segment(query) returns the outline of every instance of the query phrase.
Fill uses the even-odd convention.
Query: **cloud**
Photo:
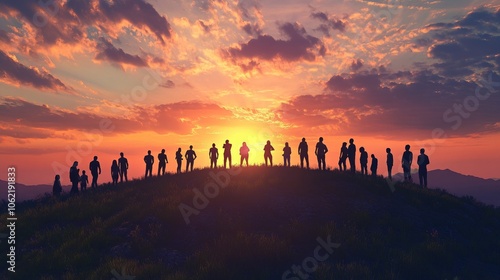
[[[108,41],[104,38],[100,38],[100,42],[97,46],[98,52],[94,59],[98,60],[102,60],[109,61],[114,63],[131,65],[139,67],[145,67],[149,65],[139,56],[137,55],[132,55],[125,52],[121,49],[116,48],[112,43]]]
[[[478,72],[495,70],[500,72],[500,65],[497,60],[500,55],[500,8],[494,12],[485,8],[479,8],[469,13],[462,18],[451,23],[439,23],[431,24],[425,27],[429,32],[415,40],[415,46],[420,47],[427,47],[429,56],[439,61],[439,62],[432,65],[444,75],[452,77],[468,76]]]
[[[11,41],[9,34],[4,30],[2,29],[0,29],[0,41],[2,41],[8,43]]]
[[[160,87],[169,88],[173,88],[175,87],[175,83],[173,81],[169,80],[166,81],[160,84]]]
[[[325,47],[322,41],[314,36],[308,35],[305,29],[297,23],[285,23],[278,26],[280,31],[287,40],[277,39],[269,35],[259,35],[246,43],[242,43],[237,47],[232,47],[223,51],[225,57],[229,58],[234,62],[247,59],[252,61],[257,60],[271,61],[276,60],[280,60],[288,62],[305,61],[314,61],[319,56],[324,56],[326,51]],[[256,64],[256,61],[251,63]]]
[[[128,116],[105,116],[83,110],[74,112],[46,105],[40,105],[17,98],[3,97],[0,101],[0,128],[15,126],[18,131],[23,132],[17,134],[9,129],[0,129],[0,136],[19,138],[46,138],[52,130],[60,132],[69,131],[89,132],[98,129],[103,121],[109,123],[109,127],[113,128],[110,134],[125,134],[146,131],[153,131],[160,133],[190,134],[198,124],[216,124],[222,120],[234,119],[234,115],[229,111],[215,104],[210,104],[197,101],[189,101],[141,107],[135,106],[128,109],[132,113]],[[32,130],[34,126],[38,130]]]
[[[30,68],[16,61],[0,50],[0,80],[5,82],[30,86],[40,89],[45,89],[57,91],[59,90],[68,91],[69,89],[64,83],[44,70],[40,71],[36,68]]]
[[[362,60],[360,59],[356,59],[358,60],[353,60],[353,62],[351,64],[351,70],[356,71],[363,67],[363,65],[364,65]]]
[[[345,30],[346,26],[345,22],[341,20],[334,17],[329,16],[327,13],[323,12],[311,12],[311,17],[319,20],[323,23],[320,26],[315,29],[321,31],[325,36],[330,37],[330,31],[332,30],[336,30],[342,32],[346,31]]]
[[[297,96],[281,105],[276,113],[282,122],[296,125],[297,130],[306,131],[326,126],[334,133],[357,135],[374,135],[390,138],[415,138],[423,139],[430,138],[433,129],[442,128],[448,136],[461,136],[485,133],[499,132],[494,124],[498,121],[497,112],[500,101],[500,96],[491,90],[500,90],[500,75],[491,74],[492,84],[489,89],[476,82],[460,80],[444,77],[430,71],[417,71],[383,72],[375,70],[332,76],[325,84],[325,90],[322,94]],[[478,94],[475,89],[480,89]]]

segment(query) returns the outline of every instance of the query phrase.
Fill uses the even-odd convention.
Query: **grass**
[[[307,276],[312,279],[498,279],[500,272],[500,210],[477,202],[469,197],[459,198],[440,190],[421,189],[412,184],[397,184],[393,193],[383,178],[364,177],[359,174],[278,167],[247,167],[239,175],[229,176],[229,185],[221,189],[198,214],[190,216],[190,225],[186,224],[178,208],[180,203],[193,206],[194,187],[203,192],[204,187],[214,181],[209,170],[196,170],[190,174],[167,175],[146,180],[136,180],[114,186],[105,185],[75,197],[64,196],[59,198],[47,197],[17,204],[16,253],[16,274],[4,271],[1,275],[7,279],[111,279],[123,273],[142,279],[282,279],[283,273],[295,265],[301,266],[306,258],[313,256],[319,238],[341,244]],[[5,229],[6,213],[0,215],[0,226]],[[1,252],[7,252],[7,242],[1,242]]]

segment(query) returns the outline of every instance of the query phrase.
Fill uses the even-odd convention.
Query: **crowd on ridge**
[[[357,150],[352,137],[347,146],[347,142],[343,142],[340,151],[338,165],[340,171],[347,171],[347,159],[349,162],[350,172],[356,173],[356,156]],[[88,176],[84,169],[81,174],[76,160],[70,168],[69,177],[72,184],[70,195],[79,193],[78,185],[80,185],[80,191],[85,191],[89,182]],[[111,169],[112,185],[116,185],[124,180],[128,181],[127,172],[129,164],[122,151],[118,159],[112,161]],[[191,144],[183,156],[180,147],[175,154],[175,159],[177,163],[177,173],[181,173],[182,161],[186,159],[185,172],[192,171],[197,156]],[[427,188],[427,165],[431,162],[422,147],[417,160],[420,187]],[[413,154],[410,150],[410,145],[406,145],[402,156],[401,163],[403,169],[405,182],[412,182],[411,171],[411,166],[413,162]],[[326,170],[326,164],[325,157],[329,150],[323,142],[324,138],[320,137],[314,152],[317,159],[319,170]],[[300,167],[309,169],[309,151],[307,141],[303,138],[298,147],[298,153],[300,157]],[[92,177],[91,188],[96,188],[99,175],[101,174],[101,166],[96,155],[89,164],[89,169]],[[232,158],[231,153],[232,145],[227,139],[223,145],[223,168],[232,168]],[[368,175],[368,153],[364,147],[359,147],[359,158],[362,175]],[[155,159],[149,149],[144,157],[145,166],[145,178],[152,177],[152,172]],[[271,152],[275,150],[268,139],[264,147],[264,154],[265,166],[273,166],[273,156]],[[164,148],[158,155],[158,176],[165,174],[166,166],[168,159]],[[219,151],[214,142],[209,150],[210,168],[218,168],[217,162],[219,158]],[[250,149],[244,141],[239,149],[240,159],[240,166],[248,165],[248,161]],[[394,159],[390,148],[386,148],[387,155],[386,162],[389,180],[392,180],[392,168],[394,164]],[[289,168],[292,151],[287,141],[283,149],[283,165]],[[60,180],[60,175],[56,175],[53,187],[53,194],[57,196],[63,191]],[[372,176],[377,176],[378,160],[372,153],[370,169]]]

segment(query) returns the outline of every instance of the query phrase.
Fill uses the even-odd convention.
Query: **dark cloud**
[[[9,34],[4,30],[2,29],[0,29],[0,41],[2,41],[8,43],[11,41]]]
[[[14,60],[5,53],[0,50],[0,80],[4,80],[11,81],[25,85],[34,87],[39,89],[60,90],[64,90],[66,91],[70,89],[61,81],[50,74],[44,71],[38,71],[34,68],[30,68]]]
[[[233,119],[233,113],[217,105],[194,101],[188,102],[182,102],[144,107],[137,106],[129,108],[130,116],[107,117],[92,113],[80,111],[74,112],[49,107],[48,105],[39,105],[21,99],[4,97],[0,99],[0,126],[10,127],[14,124],[20,133],[17,134],[8,129],[0,129],[0,136],[5,136],[17,138],[44,138],[48,136],[47,131],[56,130],[60,132],[67,131],[86,131],[99,130],[102,121],[110,124],[105,127],[113,127],[109,134],[117,134],[132,133],[144,131],[154,131],[160,133],[167,133],[190,134],[197,123],[216,123],[222,119]],[[36,130],[30,129],[34,127],[39,128]]]
[[[364,65],[362,60],[360,59],[356,59],[358,60],[354,60],[351,64],[351,69],[354,71],[356,71],[363,67],[363,65]]]
[[[280,106],[278,114],[282,121],[299,125],[298,129],[306,130],[322,126],[335,127],[336,133],[345,133],[355,135],[377,135],[389,138],[400,137],[430,138],[433,129],[442,128],[448,136],[461,136],[481,133],[498,132],[498,109],[500,105],[500,76],[494,73],[484,79],[490,82],[475,82],[453,79],[438,75],[430,71],[398,72],[363,71],[359,73],[332,76],[326,84],[325,93],[314,96],[310,95],[298,96]]]
[[[284,23],[279,25],[279,29],[286,38],[286,40],[276,39],[269,35],[260,35],[256,38],[252,39],[247,43],[240,44],[240,47],[230,48],[225,51],[225,55],[234,61],[241,59],[257,59],[271,61],[275,59],[281,59],[290,62],[303,60],[308,61],[313,61],[318,56],[324,56],[326,50],[322,41],[314,36],[308,35],[304,28],[295,23]]]
[[[160,15],[152,5],[142,0],[117,0],[113,1],[101,0],[74,0],[62,2],[60,1],[48,1],[27,0],[23,1],[4,1],[0,2],[0,14],[8,16],[12,14],[17,14],[28,23],[32,25],[37,33],[37,43],[44,45],[53,45],[60,41],[69,44],[74,44],[79,42],[86,37],[87,27],[99,28],[106,33],[106,26],[111,26],[119,24],[124,20],[129,22],[136,27],[142,29],[151,31],[163,45],[166,39],[171,38],[171,28],[165,17]]]
[[[120,64],[124,64],[133,65],[139,67],[143,67],[148,66],[146,62],[138,55],[132,55],[125,52],[121,49],[116,48],[112,43],[103,38],[100,38],[100,41],[97,47],[98,51],[97,55],[95,57],[96,60],[104,60]]]
[[[461,77],[470,75],[477,72],[495,70],[500,72],[500,66],[496,61],[500,53],[500,9],[495,12],[484,8],[480,8],[468,14],[461,19],[451,23],[437,23],[429,25],[426,28],[432,31],[416,39],[415,44],[418,47],[428,47],[428,54],[433,58],[439,60],[433,66],[441,72],[441,74],[451,77]]]
[[[173,88],[175,87],[175,83],[173,81],[169,80],[166,81],[160,84],[160,87],[169,88]]]
[[[334,17],[328,15],[327,13],[323,12],[313,12],[312,14],[311,12],[311,17],[319,20],[323,23],[314,30],[318,30],[322,32],[325,36],[329,37],[331,36],[330,31],[332,30],[336,30],[342,32],[344,32],[346,27],[346,23],[343,21]]]
[[[198,20],[197,22],[202,28],[205,33],[210,33],[211,30],[211,26],[207,24],[203,21],[202,20]]]

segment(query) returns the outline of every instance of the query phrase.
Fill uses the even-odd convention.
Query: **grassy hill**
[[[47,198],[17,204],[16,251],[16,274],[3,270],[2,276],[11,279],[334,279],[498,279],[500,272],[500,209],[482,205],[469,198],[459,198],[438,190],[422,190],[413,185],[397,184],[394,193],[383,178],[364,177],[347,173],[278,167],[251,167],[238,170],[239,174],[229,175],[225,170],[196,170],[191,173],[165,176],[133,181],[116,186],[104,185],[94,192],[90,191],[75,197]],[[2,212],[0,226],[5,230],[6,214]],[[7,242],[0,242],[1,252],[7,252]],[[186,216],[181,215],[180,204]]]

